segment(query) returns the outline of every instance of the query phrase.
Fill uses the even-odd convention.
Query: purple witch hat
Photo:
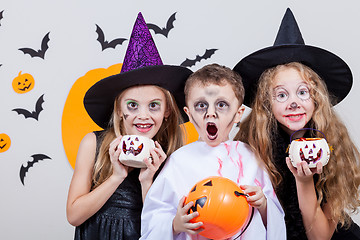
[[[162,61],[159,54],[153,39],[143,17],[140,11],[134,25],[133,29],[128,46],[121,71],[121,73],[125,72],[139,68],[149,66],[159,65],[163,65]]]
[[[139,13],[135,23],[133,29],[123,63],[122,69],[120,73],[101,80],[92,86],[86,93],[84,99],[84,106],[89,115],[96,124],[104,129],[108,127],[113,110],[115,99],[120,93],[128,88],[141,85],[155,85],[163,88],[169,91],[174,97],[179,108],[182,109],[185,105],[184,87],[186,80],[192,72],[192,71],[184,67],[179,66],[163,65],[162,61],[156,47],[148,28],[141,13]],[[187,121],[187,117],[185,113],[181,111],[183,119]]]

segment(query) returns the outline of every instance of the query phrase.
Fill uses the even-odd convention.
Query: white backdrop
[[[360,146],[359,128],[360,114],[353,106],[360,101],[360,59],[360,31],[357,25],[360,21],[359,4],[357,0],[340,1],[318,0],[286,1],[243,1],[239,0],[219,1],[200,0],[196,1],[134,0],[130,1],[112,0],[94,1],[76,0],[49,1],[41,0],[2,0],[0,4],[0,65],[0,134],[4,133],[11,137],[11,146],[9,150],[0,153],[0,239],[72,239],[74,230],[66,220],[65,208],[68,188],[73,171],[66,157],[61,136],[61,119],[64,105],[70,89],[76,80],[92,69],[103,68],[122,62],[128,41],[113,48],[102,50],[97,40],[96,24],[102,28],[106,39],[129,38],[137,15],[140,10],[147,22],[163,26],[171,15],[176,12],[174,27],[169,33],[168,37],[151,32],[164,63],[169,64],[180,64],[187,58],[193,59],[197,55],[203,55],[206,49],[218,49],[210,58],[202,60],[190,68],[194,71],[207,64],[215,62],[232,68],[243,57],[259,49],[273,44],[279,25],[287,7],[291,8],[299,25],[306,43],[328,49],[341,57],[349,64],[354,76],[354,84],[349,96],[336,107],[337,112],[341,115],[357,145]],[[12,81],[20,72],[32,74],[36,83],[34,89],[25,94],[17,94],[12,87]],[[11,110],[17,108],[34,109],[34,104],[43,93],[44,95],[43,111],[39,114],[39,119],[26,118]],[[42,38],[49,32],[50,42],[44,59],[25,54],[18,49],[26,47],[39,49]],[[32,160],[31,155],[40,153],[51,157],[35,164],[26,174],[23,185],[20,180],[19,174],[21,166]],[[360,215],[352,216],[356,222],[360,224]]]

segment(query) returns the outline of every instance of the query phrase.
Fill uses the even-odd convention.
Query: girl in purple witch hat
[[[342,59],[330,52],[317,47],[305,45],[299,29],[292,12],[288,8],[281,24],[274,46],[262,49],[244,58],[233,69],[242,75],[245,88],[245,104],[252,108],[251,114],[239,125],[241,130],[235,138],[249,144],[263,161],[270,175],[277,195],[284,209],[287,232],[287,239],[360,239],[360,228],[349,218],[348,211],[356,211],[360,204],[360,153],[350,138],[346,128],[337,115],[332,107],[346,97],[352,87],[352,75],[349,67]],[[322,137],[323,132],[327,141],[334,149],[330,154],[329,162],[324,167],[321,162],[317,162],[315,168],[309,168],[307,161],[302,161],[294,167],[287,156],[287,149],[291,138]]]
[[[73,177],[70,185],[67,204],[67,217],[69,222],[76,227],[75,234],[75,240],[111,240],[115,239],[134,240],[140,239],[140,217],[144,198],[162,164],[169,155],[183,144],[182,132],[179,126],[183,121],[178,107],[183,107],[185,99],[183,90],[186,79],[192,72],[186,68],[178,66],[163,65],[155,45],[141,13],[139,13],[130,40],[121,73],[104,79],[92,86],[87,92],[84,98],[84,105],[89,115],[104,131],[89,133],[83,139],[79,148]],[[141,169],[123,165],[118,159],[122,149],[119,145],[123,135],[136,135],[150,138],[155,141],[155,149],[150,151],[151,159],[144,158],[146,167]]]

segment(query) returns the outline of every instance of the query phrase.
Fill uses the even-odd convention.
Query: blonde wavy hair
[[[109,150],[110,143],[117,137],[125,134],[123,123],[123,118],[119,116],[120,112],[120,100],[126,90],[117,96],[114,102],[114,107],[112,116],[109,123],[109,127],[107,128],[102,136],[102,142],[99,149],[97,159],[95,162],[92,180],[93,184],[92,190],[98,186],[111,176],[113,169],[110,159]],[[159,130],[153,139],[159,142],[167,156],[168,156],[183,145],[184,141],[185,141],[183,131],[180,126],[183,122],[179,109],[172,94],[167,90],[157,86],[153,86],[159,89],[164,93],[166,100],[166,107],[170,114],[166,120],[164,120]]]
[[[292,68],[298,71],[302,77],[309,85],[311,98],[313,99],[315,105],[315,109],[311,119],[308,124],[309,128],[316,129],[324,133],[330,146],[334,147],[328,163],[323,169],[315,186],[318,196],[318,201],[321,205],[324,200],[328,203],[331,209],[331,215],[333,219],[338,219],[341,225],[349,226],[350,220],[347,211],[355,213],[360,205],[360,195],[359,191],[360,181],[360,165],[359,161],[360,157],[358,149],[352,141],[346,128],[337,115],[332,107],[331,100],[334,96],[330,96],[324,81],[310,68],[300,63],[294,62],[268,69],[262,74],[259,80],[256,97],[253,103],[251,112],[247,117],[240,125],[240,130],[234,139],[248,143],[254,151],[258,158],[262,160],[269,174],[275,188],[283,180],[280,174],[273,164],[273,133],[277,131],[277,122],[272,111],[271,105],[272,99],[273,80],[277,73],[285,68]],[[322,137],[321,133],[316,131],[315,136]]]

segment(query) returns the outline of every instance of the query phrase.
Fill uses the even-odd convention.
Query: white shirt
[[[267,199],[267,226],[264,226],[259,211],[255,209],[253,217],[249,226],[239,239],[273,239],[275,240],[286,239],[286,231],[284,219],[284,213],[274,191],[270,180],[267,173],[259,166],[254,154],[250,150],[249,146],[241,142],[228,140],[215,147],[211,147],[204,142],[198,141],[184,146],[173,153],[168,159],[164,167],[154,182],[147,195],[144,203],[141,220],[141,239],[152,240],[169,240],[173,239],[178,240],[199,240],[208,239],[200,235],[190,235],[183,232],[174,236],[173,232],[172,223],[177,211],[177,207],[181,198],[187,195],[193,186],[198,182],[210,176],[220,176],[225,177],[233,181],[239,185],[260,185]],[[235,239],[241,232],[229,239]]]

